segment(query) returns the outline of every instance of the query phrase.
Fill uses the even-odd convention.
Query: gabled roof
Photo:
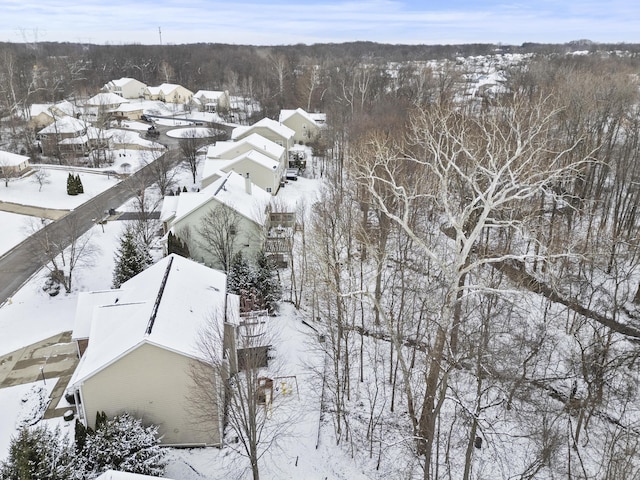
[[[209,177],[219,170],[222,170],[226,172],[234,168],[234,165],[245,159],[247,159],[268,170],[275,172],[281,164],[279,162],[264,154],[259,151],[252,149],[231,159],[206,159],[203,163],[202,174],[202,178],[205,179]]]
[[[170,204],[164,205],[161,214],[161,218],[166,219],[174,217],[171,223],[175,223],[188,216],[197,209],[210,202],[215,202],[225,205],[260,226],[264,225],[264,210],[271,200],[271,195],[256,185],[251,184],[251,193],[247,193],[246,180],[243,176],[235,172],[220,172],[220,178],[199,192],[186,192],[174,197],[164,197],[170,200]]]
[[[143,83],[133,78],[127,77],[123,77],[119,79],[113,80],[106,85],[112,84],[112,85],[121,87],[128,84],[128,83],[133,82]]]
[[[216,145],[208,147],[207,158],[219,158],[223,155],[237,150],[237,155],[233,155],[232,159],[241,153],[240,145],[249,145],[253,149],[269,156],[275,160],[279,160],[285,151],[285,148],[256,133],[254,133],[237,141],[225,141],[217,142]]]
[[[54,116],[54,111],[58,116],[63,115],[74,116],[76,112],[75,106],[70,102],[66,100],[63,100],[57,103],[33,104],[30,107],[30,115],[32,118],[39,115],[39,114],[44,113],[53,118]]]
[[[226,92],[222,91],[199,90],[192,96],[197,99],[204,98],[208,100],[216,100],[225,95]]]
[[[116,294],[97,292],[94,300],[89,296],[79,297],[79,307],[83,314],[91,314],[88,319],[79,320],[78,313],[76,319],[80,330],[72,335],[77,339],[86,326],[80,326],[83,321],[89,321],[89,344],[73,376],[71,383],[78,384],[94,375],[128,353],[144,344],[153,345],[192,358],[202,358],[196,343],[197,336],[213,314],[223,312],[226,305],[231,307],[228,312],[232,322],[236,322],[238,299],[231,295],[225,303],[226,287],[226,276],[223,272],[212,269],[172,253],[121,285]]]
[[[37,133],[42,134],[71,133],[77,133],[86,130],[90,125],[83,121],[70,116],[66,116],[57,119],[54,123],[42,129]]]
[[[246,126],[236,127],[232,132],[231,138],[235,140],[259,128],[265,128],[270,130],[284,139],[290,140],[295,135],[295,131],[284,125],[274,120],[268,118],[264,118],[250,126]]]
[[[146,87],[151,94],[156,95],[161,93],[164,95],[169,95],[177,89],[182,88],[188,89],[177,84],[164,83],[156,87]]]
[[[0,151],[0,167],[5,166],[16,166],[21,164],[29,160],[29,157],[8,152],[4,151]]]
[[[129,100],[122,97],[114,93],[108,92],[104,93],[99,93],[87,100],[86,104],[92,106],[115,105],[119,105],[125,103],[129,103]]]

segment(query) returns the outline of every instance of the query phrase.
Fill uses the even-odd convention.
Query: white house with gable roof
[[[285,148],[286,152],[293,146],[295,133],[292,129],[274,120],[268,118],[264,118],[250,126],[242,126],[234,128],[231,135],[231,140],[238,141],[251,135],[258,134],[267,139]]]
[[[214,268],[223,268],[219,260],[207,245],[199,230],[205,217],[219,207],[231,210],[237,214],[237,222],[233,227],[233,254],[242,251],[245,258],[252,258],[264,246],[266,211],[271,199],[271,195],[251,182],[251,179],[231,170],[227,173],[221,173],[218,179],[198,192],[186,192],[179,195],[165,197],[160,217],[165,235],[171,232],[187,243],[192,258]]]
[[[97,412],[104,411],[109,418],[126,412],[149,423],[158,425],[162,444],[177,446],[197,446],[220,445],[222,439],[224,406],[222,400],[211,407],[206,418],[193,415],[194,406],[190,401],[198,387],[189,373],[194,365],[210,369],[216,391],[210,397],[222,399],[223,383],[227,374],[212,365],[198,347],[197,338],[211,321],[219,323],[220,332],[225,331],[224,345],[220,345],[219,358],[235,358],[234,327],[239,321],[239,298],[234,295],[227,295],[225,274],[174,254],[164,258],[126,282],[119,289],[106,292],[89,292],[79,294],[73,335],[76,340],[86,340],[82,356],[69,385],[74,394],[79,419],[87,426],[94,426]]]
[[[118,95],[126,99],[136,99],[143,98],[145,90],[147,86],[146,84],[133,78],[125,77],[119,79],[110,81],[101,89],[106,92],[110,92]]]
[[[320,135],[325,126],[324,118],[324,114],[310,114],[301,108],[293,110],[280,110],[279,122],[291,129],[295,132],[294,137],[294,142],[299,143],[305,143],[316,140]]]

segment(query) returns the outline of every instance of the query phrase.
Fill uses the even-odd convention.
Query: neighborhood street
[[[122,181],[73,210],[61,218],[47,225],[35,234],[28,238],[0,257],[0,305],[13,295],[30,277],[41,269],[48,261],[45,253],[42,248],[43,238],[67,238],[69,229],[73,230],[74,236],[78,236],[87,232],[95,223],[96,219],[102,218],[105,212],[112,208],[116,208],[135,196],[136,192],[150,186],[154,183],[153,166],[149,164],[132,174]],[[168,157],[170,166],[176,166],[180,161],[181,157],[177,148],[171,148],[163,155]]]

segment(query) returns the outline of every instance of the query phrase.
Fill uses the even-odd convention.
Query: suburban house
[[[285,148],[256,133],[253,133],[237,141],[218,141],[215,145],[208,147],[206,157],[208,159],[220,159],[231,160],[252,150],[258,151],[286,167],[287,157]]]
[[[155,87],[146,87],[144,94],[144,98],[148,100],[159,100],[167,103],[186,104],[190,102],[193,96],[193,92],[180,85],[167,83],[165,83]]]
[[[168,196],[164,198],[160,219],[163,223],[165,254],[167,248],[166,237],[170,231],[188,244],[190,257],[214,268],[222,267],[219,259],[207,245],[200,231],[203,219],[217,208],[223,208],[233,216],[233,225],[226,226],[233,243],[233,255],[241,250],[246,258],[252,258],[264,245],[264,232],[267,208],[270,202],[271,195],[252,183],[250,178],[232,171],[221,175],[218,179],[198,192],[186,192],[176,196]]]
[[[124,283],[117,290],[79,293],[73,333],[82,356],[66,392],[73,392],[79,420],[86,426],[94,426],[97,412],[105,412],[109,418],[126,412],[149,423],[158,425],[162,444],[176,446],[196,446],[221,445],[224,409],[223,390],[224,381],[236,366],[235,328],[239,323],[239,297],[226,293],[226,274],[174,254],[166,257]],[[203,405],[194,405],[191,400],[202,386],[197,384],[190,373],[195,368],[204,369],[214,391],[208,396],[212,401],[205,416],[196,413]],[[212,326],[221,332],[221,342],[214,344],[213,351],[204,352],[197,339]]]
[[[257,134],[283,147],[288,151],[293,146],[295,131],[284,125],[276,121],[268,118],[264,118],[250,126],[244,126],[236,127],[232,132],[231,139],[237,141],[247,137],[253,134]]]
[[[58,153],[63,155],[78,154],[84,154],[90,150],[90,141],[87,133],[89,128],[93,128],[87,122],[69,116],[65,116],[56,119],[55,121],[37,132],[37,137],[41,143],[42,151],[44,155],[54,155]]]
[[[201,184],[203,188],[214,182],[227,173],[233,171],[243,176],[248,176],[254,184],[272,195],[276,195],[280,187],[281,182],[286,170],[284,165],[258,150],[251,149],[231,159],[221,159],[207,158],[203,163]]]
[[[230,100],[228,91],[219,91],[199,90],[193,95],[192,102],[198,109],[200,111],[214,113],[223,110],[229,110],[230,106]]]
[[[114,108],[110,110],[111,114],[116,121],[129,120],[133,121],[140,120],[144,112],[144,105],[140,102],[130,102],[121,104]]]
[[[122,97],[114,93],[109,92],[103,93],[99,93],[89,99],[85,103],[85,107],[92,107],[99,108],[104,110],[108,110],[113,109],[124,103],[129,103],[129,100]]]
[[[117,80],[113,80],[106,84],[105,85],[102,90],[106,92],[110,92],[120,96],[126,99],[136,99],[143,98],[147,85],[133,78],[124,77]]]
[[[4,178],[18,176],[29,167],[29,157],[4,151],[0,151],[0,171]]]
[[[305,144],[318,138],[325,127],[325,118],[324,114],[310,114],[301,108],[293,110],[281,110],[279,117],[279,122],[294,131],[294,142]]]
[[[37,131],[53,123],[57,119],[66,116],[76,117],[78,113],[76,107],[70,102],[66,100],[53,104],[49,103],[45,104],[32,104],[29,109],[29,118],[28,122],[30,127]]]

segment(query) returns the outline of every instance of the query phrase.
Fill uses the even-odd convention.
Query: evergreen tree
[[[59,427],[54,430],[50,430],[45,426],[39,426],[35,428],[22,428],[16,437],[12,438],[9,449],[9,455],[5,461],[0,462],[0,478],[8,480],[37,480],[41,479],[62,480],[71,479],[73,472],[72,462],[73,454],[73,449],[66,435],[62,436]]]
[[[254,293],[255,273],[243,255],[241,251],[238,251],[233,258],[231,266],[227,276],[227,288],[230,293],[238,295],[246,299],[251,297]]]
[[[113,274],[113,288],[119,288],[125,282],[144,270],[151,262],[151,258],[145,245],[137,244],[135,240],[135,236],[132,228],[128,225],[120,238],[120,244],[115,255],[115,266]]]
[[[78,194],[77,189],[77,187],[74,176],[70,173],[68,174],[67,183],[67,194],[73,196]]]
[[[96,431],[86,437],[84,446],[76,457],[74,466],[76,478],[94,478],[109,469],[145,475],[160,476],[164,473],[165,461],[165,451],[159,447],[158,430],[157,426],[144,427],[140,419],[133,418],[127,413],[118,416],[111,420],[107,420],[103,412],[98,415],[96,422]]]
[[[273,262],[266,254],[264,250],[260,250],[256,257],[256,266],[255,281],[254,285],[258,302],[258,308],[265,309],[271,314],[277,313],[278,305],[282,295],[282,289],[280,281],[277,275],[277,271]]]
[[[83,194],[84,192],[83,184],[82,183],[79,174],[77,174],[74,181],[75,185],[75,189],[78,195],[79,194]]]

